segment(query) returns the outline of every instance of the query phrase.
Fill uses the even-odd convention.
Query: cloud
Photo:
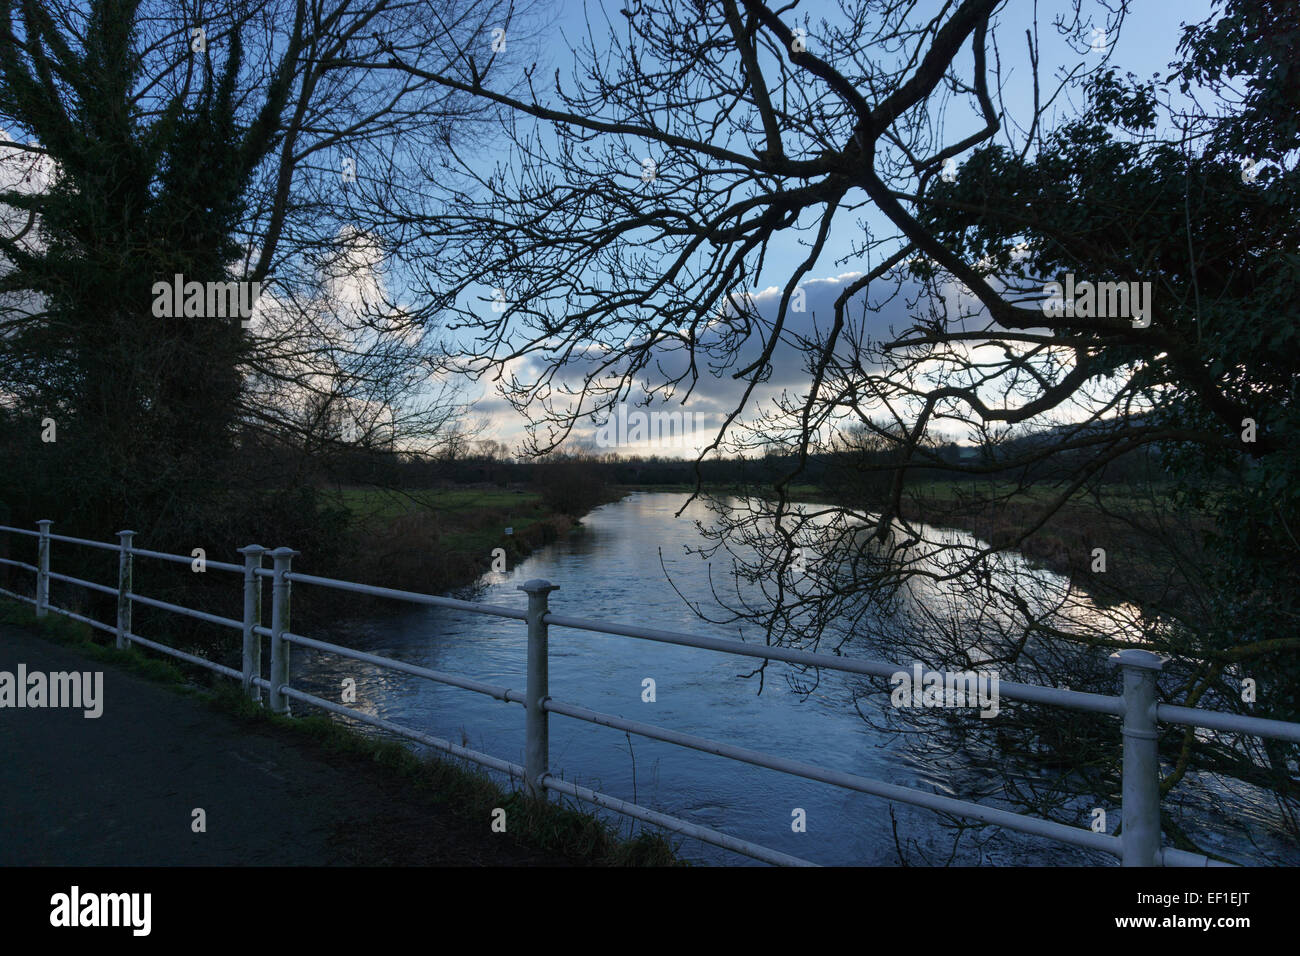
[[[947,328],[981,333],[991,325],[986,308],[960,283],[950,278],[938,281],[939,298],[929,296],[920,282],[902,274],[881,279],[847,299],[835,354],[838,360],[853,360],[870,369],[869,345],[901,338],[934,315],[944,315]],[[772,410],[778,397],[803,402],[811,384],[812,343],[824,343],[835,321],[835,301],[863,274],[855,271],[805,281],[801,286],[803,310],[788,310],[764,380],[754,389],[740,422],[753,421],[760,410]],[[709,374],[709,364],[698,350],[696,358],[700,374],[684,404],[680,401],[690,382],[680,385],[672,400],[643,404],[644,394],[634,391],[627,408],[662,413],[683,412],[701,417],[715,431],[744,397],[746,382],[735,379],[733,373],[759,359],[765,339],[778,315],[783,289],[771,286],[749,293],[746,302],[756,315],[756,324],[722,374]],[[918,388],[933,384],[965,361],[1001,361],[1003,350],[974,341],[949,343],[914,367]],[[576,391],[606,358],[606,348],[594,346],[573,352],[553,380]],[[657,344],[647,372],[654,385],[688,371],[689,355],[680,341]],[[490,417],[493,433],[512,443],[524,435],[524,419],[504,400],[488,401],[487,396],[474,407]],[[1093,389],[1097,396],[1068,402],[1055,411],[1054,421],[1082,421],[1112,389],[1103,384]],[[511,363],[506,375],[533,382],[547,370],[548,357],[534,352]],[[979,388],[980,397],[992,407],[1017,407],[1028,400],[1019,388],[1006,391],[995,384]],[[976,436],[966,425],[941,419],[932,423],[932,433],[943,440],[970,441]],[[718,345],[730,322],[720,316],[698,335],[702,349]],[[597,425],[584,418],[576,425],[570,441],[586,447],[594,447]],[[625,453],[645,452],[690,457],[690,450],[666,450],[651,444],[633,443],[616,450]],[[970,385],[970,380],[958,377],[954,383]]]
[[[746,303],[756,314],[756,325],[721,374],[712,374],[702,351],[720,345],[731,321],[721,316],[697,332],[700,346],[695,359],[700,375],[694,385],[686,378],[670,401],[657,401],[643,407],[644,394],[634,391],[628,407],[667,413],[684,412],[701,417],[715,430],[743,398],[747,382],[733,378],[735,372],[758,360],[778,314],[782,289],[770,287],[748,294]],[[788,310],[764,379],[754,390],[746,407],[749,413],[770,406],[779,395],[805,397],[810,384],[808,341],[822,341],[834,324],[834,303],[847,287],[862,276],[858,271],[809,280],[800,285],[803,309]],[[845,314],[851,336],[841,336],[836,352],[845,359],[867,339],[882,340],[911,327],[920,285],[909,279],[882,279],[878,284],[886,291],[867,290],[879,300],[877,310],[868,310],[868,296],[860,291],[846,303]],[[490,387],[485,386],[483,399],[475,403],[475,412],[490,415],[492,431],[512,443],[524,436],[524,420],[510,405],[498,399],[489,401]],[[607,360],[607,350],[596,345],[569,354],[554,381],[575,390]],[[690,355],[681,341],[657,344],[649,368],[654,385],[688,372]],[[549,359],[542,353],[535,352],[507,363],[504,377],[533,382],[546,371]],[[576,425],[571,439],[576,445],[593,446],[597,426],[584,418]],[[657,451],[681,457],[689,451]],[[683,405],[681,397],[689,386],[692,392]],[[636,452],[635,446],[620,451]]]

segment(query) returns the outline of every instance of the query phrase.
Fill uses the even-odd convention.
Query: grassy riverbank
[[[408,490],[344,487],[323,492],[322,501],[347,512],[347,532],[353,543],[348,578],[359,582],[435,594],[469,585],[496,566],[509,570],[534,551],[582,528],[580,519],[550,506],[542,493],[524,488],[456,487]],[[604,493],[600,500],[617,500],[623,492]]]

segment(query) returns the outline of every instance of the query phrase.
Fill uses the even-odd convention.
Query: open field
[[[492,568],[494,557],[504,557],[508,567],[532,551],[575,528],[576,520],[548,509],[537,493],[520,490],[450,488],[406,491],[350,487],[330,490],[323,499],[346,508],[351,515],[348,529],[354,540],[355,567],[348,576],[365,583],[435,593],[467,585]]]
[[[366,583],[435,594],[470,584],[504,560],[507,570],[538,548],[580,528],[580,520],[550,507],[538,492],[522,488],[459,487],[396,490],[371,487],[336,487],[321,493],[325,503],[348,510],[347,532],[354,541],[346,577]],[[618,491],[611,500],[623,496]]]
[[[543,504],[539,493],[523,490],[475,489],[453,488],[400,491],[378,488],[341,487],[329,490],[322,497],[328,504],[345,508],[351,513],[353,527],[363,533],[423,529],[445,547],[457,552],[490,553],[492,548],[509,544],[504,539],[516,536],[527,537],[538,523],[553,522],[558,516]],[[513,535],[505,535],[505,528],[512,528]]]

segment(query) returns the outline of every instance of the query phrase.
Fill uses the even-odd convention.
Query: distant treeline
[[[746,485],[769,486],[795,469],[797,458],[792,455],[770,455],[759,459],[689,460],[656,457],[620,458],[614,456],[558,455],[539,460],[521,461],[481,454],[414,461],[397,453],[360,451],[338,455],[331,463],[331,478],[346,484],[370,484],[399,488],[425,488],[445,484],[479,484],[543,486],[553,483],[561,475],[607,485],[692,485],[700,475],[706,485]],[[1027,449],[1023,443],[1051,440],[1039,437],[1003,442],[991,451],[952,444],[934,449],[935,467],[909,467],[908,483],[960,479],[1047,481],[1070,476],[1086,459],[1085,452],[1064,451],[1051,459],[1050,470],[1042,465],[1029,469],[1015,463]],[[865,491],[886,486],[891,477],[892,453],[857,450],[810,455],[793,482],[834,491]],[[1101,476],[1105,481],[1124,482],[1160,477],[1155,455],[1141,451],[1114,460]]]

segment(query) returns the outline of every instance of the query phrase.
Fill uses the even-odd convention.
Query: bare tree
[[[463,370],[494,377],[509,400],[532,418],[534,452],[553,450],[583,421],[630,399],[687,401],[705,374],[744,386],[706,452],[788,457],[774,495],[719,506],[710,553],[730,557],[726,620],[760,622],[771,642],[814,647],[860,639],[937,664],[964,663],[1109,689],[1114,679],[1098,664],[1101,649],[1137,645],[1171,654],[1169,697],[1242,709],[1243,668],[1270,687],[1268,714],[1296,714],[1297,515],[1292,444],[1295,363],[1277,353],[1291,341],[1276,308],[1294,288],[1295,218],[1275,214],[1288,205],[1298,144],[1283,42],[1295,13],[1229,1],[1224,21],[1187,29],[1181,65],[1160,85],[1117,75],[1109,56],[1121,43],[1127,4],[1063,3],[1047,29],[1005,30],[1000,0],[944,2],[931,14],[908,2],[845,0],[835,21],[812,23],[794,3],[776,9],[758,0],[698,0],[623,8],[604,48],[584,44],[569,83],[525,71],[527,91],[504,90],[463,51],[461,76],[436,73],[397,55],[381,67],[506,107],[514,154],[489,174],[463,163],[467,184],[431,223],[440,275],[428,280],[477,338]],[[1236,523],[1211,556],[1176,539],[1157,574],[1091,575],[1092,594],[1044,575],[1009,555],[1081,501],[1109,509],[1101,479],[1136,460],[1167,471],[1145,521],[1110,513],[1152,542],[1204,505],[1212,521]],[[989,501],[1022,509],[1016,532],[983,539],[918,520],[912,477],[934,468],[1001,479]],[[1271,748],[1264,761],[1243,742],[1170,733],[1171,787],[1192,766],[1239,775],[1293,800],[1294,747]],[[810,508],[793,505],[789,491],[812,457],[843,446],[844,435],[870,436],[859,467],[882,476],[869,498]],[[857,214],[871,216],[846,258],[855,269],[827,315],[796,322],[804,284]],[[1114,310],[1052,296],[1045,284],[1077,271],[1095,293],[1107,282]],[[801,357],[805,387],[759,406],[784,348]],[[1018,115],[1005,102],[1011,47],[1023,49],[1016,81],[1032,87],[1032,107]],[[775,309],[760,308],[754,284],[775,269],[782,273]],[[887,306],[905,312],[909,323],[882,336],[870,319]],[[1053,42],[1071,48],[1071,59],[1048,77],[1042,51]],[[944,457],[955,432],[982,449],[966,461]],[[1198,85],[1215,105],[1173,100],[1175,84]],[[962,106],[975,123],[956,136],[944,120]],[[1093,785],[1113,793],[1113,747]],[[1237,174],[1264,158],[1275,167],[1257,183]],[[790,263],[774,262],[779,241],[805,249]],[[1062,120],[1050,111],[1074,95],[1084,103]],[[494,289],[493,311],[460,297]],[[818,557],[794,576],[799,548]],[[1228,76],[1254,78],[1240,96]],[[1242,601],[1252,574],[1268,580]],[[1263,541],[1281,566],[1258,561]],[[1244,608],[1267,628],[1241,626]],[[1132,568],[1140,554],[1111,546]]]
[[[64,425],[63,457],[45,483],[57,499],[91,502],[118,522],[137,489],[142,521],[209,492],[231,447],[251,438],[313,453],[343,445],[432,453],[463,406],[454,383],[437,373],[440,306],[404,284],[400,237],[368,220],[368,193],[379,192],[419,220],[431,201],[426,194],[392,194],[393,168],[426,164],[480,139],[494,106],[417,77],[378,84],[372,71],[340,65],[343,55],[386,61],[394,52],[429,69],[456,70],[450,57],[465,40],[508,27],[516,31],[515,51],[527,52],[527,31],[505,0],[231,0],[214,4],[180,0],[29,3],[13,0],[0,5],[0,150],[6,230],[0,242],[0,383],[23,448],[33,445],[27,419],[53,415]],[[261,292],[251,318],[159,314],[157,286],[181,280]],[[65,479],[77,488],[75,499],[56,486]],[[491,54],[502,63],[517,53]]]

